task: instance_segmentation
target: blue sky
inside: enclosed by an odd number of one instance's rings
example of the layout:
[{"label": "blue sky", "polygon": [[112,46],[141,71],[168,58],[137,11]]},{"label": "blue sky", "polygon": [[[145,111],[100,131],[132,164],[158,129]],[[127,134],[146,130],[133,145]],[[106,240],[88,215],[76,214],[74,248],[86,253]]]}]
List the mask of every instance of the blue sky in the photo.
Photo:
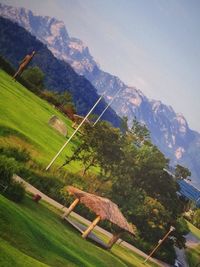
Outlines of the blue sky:
[{"label": "blue sky", "polygon": [[177,113],[182,113],[186,118],[191,128],[200,132],[200,124],[199,120],[200,108],[200,8],[200,0],[36,0],[32,1],[26,0],[0,0],[3,3],[15,6],[19,6],[31,9],[39,14],[53,16],[64,21],[69,34],[71,36],[79,38],[86,43],[95,59],[100,65],[102,69],[120,77],[126,84],[134,86],[140,89],[147,97],[159,100],[168,105],[171,105]]}]

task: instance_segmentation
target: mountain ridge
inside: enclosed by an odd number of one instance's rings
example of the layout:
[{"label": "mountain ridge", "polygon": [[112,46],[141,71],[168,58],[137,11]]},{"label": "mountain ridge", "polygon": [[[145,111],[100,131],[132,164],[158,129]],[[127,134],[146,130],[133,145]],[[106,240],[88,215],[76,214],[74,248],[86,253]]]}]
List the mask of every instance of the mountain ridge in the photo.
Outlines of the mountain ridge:
[{"label": "mountain ridge", "polygon": [[170,158],[173,165],[178,163],[187,167],[192,171],[194,184],[200,186],[200,180],[199,176],[200,170],[200,134],[190,129],[186,120],[183,115],[175,112],[172,107],[164,104],[161,101],[149,99],[139,90],[133,86],[128,86],[117,77],[102,70],[91,55],[87,46],[79,38],[70,37],[63,22],[59,20],[45,16],[35,15],[32,11],[21,8],[15,8],[4,5],[0,5],[0,16],[4,16],[16,22],[28,30],[47,46],[56,57],[69,63],[76,72],[89,80],[101,95],[106,90],[106,100],[110,102],[115,92],[121,89],[121,93],[116,98],[112,105],[112,107],[119,116],[127,116],[130,127],[135,116],[141,122],[145,123],[150,130],[153,143],[158,146],[165,155]]},{"label": "mountain ridge", "polygon": [[[34,50],[38,51],[37,52],[33,60],[30,64],[30,66],[37,66],[45,73],[45,85],[48,90],[52,90],[60,92],[67,91],[71,93],[77,110],[80,115],[86,115],[99,98],[99,96],[96,90],[86,78],[77,74],[69,64],[56,58],[46,46],[23,28],[17,24],[0,16],[0,33],[1,37],[0,48],[0,54],[8,60],[13,66],[17,67],[20,60],[27,54]],[[104,115],[104,119],[112,123],[116,127],[120,127],[121,120],[113,110],[109,107],[108,113]],[[106,103],[103,98],[93,112],[99,115],[106,106]]]}]

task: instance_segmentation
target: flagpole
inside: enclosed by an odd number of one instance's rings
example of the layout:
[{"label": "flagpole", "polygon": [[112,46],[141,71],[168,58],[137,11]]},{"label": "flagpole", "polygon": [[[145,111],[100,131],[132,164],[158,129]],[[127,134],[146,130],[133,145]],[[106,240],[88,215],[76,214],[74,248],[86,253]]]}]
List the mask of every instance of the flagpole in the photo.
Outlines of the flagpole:
[{"label": "flagpole", "polygon": [[100,119],[108,108],[112,103],[116,97],[120,92],[122,89],[123,88],[120,88],[115,95],[114,95],[112,99],[103,111],[94,123],[93,126],[93,128]]},{"label": "flagpole", "polygon": [[58,152],[54,157],[46,168],[46,172],[48,170],[60,154],[67,145],[78,131],[83,124],[94,109],[101,100],[103,97],[105,93],[101,96],[100,97],[91,109],[82,121],[72,134],[69,138],[64,144]]}]

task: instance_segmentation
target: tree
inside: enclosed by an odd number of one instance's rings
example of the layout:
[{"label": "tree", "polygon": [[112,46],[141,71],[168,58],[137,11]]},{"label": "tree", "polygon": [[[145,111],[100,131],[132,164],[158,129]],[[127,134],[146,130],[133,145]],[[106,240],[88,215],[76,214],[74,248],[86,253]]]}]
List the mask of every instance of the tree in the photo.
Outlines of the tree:
[{"label": "tree", "polygon": [[123,116],[121,122],[120,128],[123,134],[124,132],[124,135],[127,131],[128,133],[128,117],[127,116]]},{"label": "tree", "polygon": [[[99,171],[100,175],[93,178],[92,181],[96,185],[90,189],[93,191],[101,187],[98,181],[105,183],[109,182],[110,191],[104,191],[107,197],[111,198],[115,203],[117,203],[128,220],[138,227],[141,239],[145,241],[150,246],[154,245],[169,229],[170,225],[176,225],[182,211],[182,205],[176,193],[178,189],[178,185],[171,175],[164,170],[168,167],[169,162],[157,147],[152,144],[149,138],[149,134],[145,126],[135,123],[135,128],[130,131],[122,132],[118,129],[112,128],[107,122],[100,122],[93,127],[89,124],[85,124],[83,128],[82,142],[76,149],[74,154],[66,159],[65,165],[74,160],[78,160],[82,162],[84,166],[84,175],[94,165]],[[171,253],[174,258],[173,242],[168,240],[165,249],[165,257]],[[184,246],[185,241],[180,230],[176,238],[180,246]]]},{"label": "tree", "polygon": [[195,226],[200,229],[200,209],[196,209],[194,212],[193,219],[192,221]]},{"label": "tree", "polygon": [[178,164],[177,164],[175,168],[175,175],[176,179],[186,179],[191,176],[191,173],[189,169]]},{"label": "tree", "polygon": [[137,122],[136,116],[133,120],[133,124],[131,130],[130,130],[133,135],[135,138],[136,144],[141,145],[145,143],[145,141],[150,141],[150,133],[148,129],[145,124],[143,124],[138,121]]},{"label": "tree", "polygon": [[146,196],[138,212],[135,217],[132,218],[132,219],[136,225],[140,230],[141,234],[141,237],[153,242],[157,241],[166,231],[167,230],[170,223],[170,214],[161,203],[157,200],[148,196]]},{"label": "tree", "polygon": [[44,76],[45,76],[41,69],[39,67],[35,66],[36,67],[31,67],[25,70],[22,75],[23,79],[24,79],[30,83],[34,86],[36,90],[40,91],[44,89]]},{"label": "tree", "polygon": [[[151,250],[155,244],[169,229],[170,225],[176,225],[178,230],[176,232],[176,241],[180,248],[184,246],[185,240],[182,233],[179,228],[180,224],[176,223],[183,209],[181,202],[176,193],[178,189],[178,185],[171,175],[163,170],[168,167],[169,161],[159,149],[152,144],[145,129],[143,133],[143,131],[138,123],[135,123],[135,129],[123,135],[121,145],[122,156],[121,160],[112,174],[113,178],[111,197],[119,206],[130,222],[134,223],[137,227],[139,231],[139,237],[141,248],[147,251]],[[158,255],[164,259],[171,257],[172,263],[175,256],[172,240],[167,240],[164,245],[158,253]]]},{"label": "tree", "polygon": [[41,93],[41,97],[47,101],[55,106],[59,106],[60,102],[59,104],[58,96],[58,92],[50,91],[45,89],[45,91],[44,89]]},{"label": "tree", "polygon": [[73,102],[72,96],[67,90],[65,91],[64,92],[57,95],[58,97],[58,101],[60,105],[60,108],[64,107],[65,105]]},{"label": "tree", "polygon": [[93,165],[99,168],[101,177],[107,179],[110,177],[111,173],[115,166],[117,166],[120,161],[122,154],[121,148],[120,144],[121,140],[120,130],[112,127],[109,123],[103,121],[96,124],[94,128],[89,124],[85,124],[83,128],[82,143],[75,150],[72,156],[66,158],[64,165],[68,164],[71,161],[77,160],[82,162],[84,166],[84,175]]},{"label": "tree", "polygon": [[74,119],[74,114],[76,113],[76,109],[74,104],[73,102],[72,95],[67,91],[63,92],[62,94],[58,94],[58,96],[59,106],[58,106],[61,111],[65,114],[72,120]]}]

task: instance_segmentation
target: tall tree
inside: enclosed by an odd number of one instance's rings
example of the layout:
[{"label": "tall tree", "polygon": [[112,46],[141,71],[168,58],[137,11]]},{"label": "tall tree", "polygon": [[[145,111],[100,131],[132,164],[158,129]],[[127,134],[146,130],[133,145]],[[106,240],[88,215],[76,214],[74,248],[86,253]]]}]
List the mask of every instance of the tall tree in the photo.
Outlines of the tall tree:
[{"label": "tall tree", "polygon": [[135,139],[136,144],[141,145],[143,145],[146,141],[150,141],[150,133],[148,129],[145,124],[143,124],[138,121],[137,122],[136,116],[133,120],[132,126],[131,130],[130,130],[133,135]]},{"label": "tall tree", "polygon": [[122,154],[120,147],[121,137],[120,130],[112,127],[109,123],[102,121],[95,125],[95,127],[89,124],[85,124],[83,128],[82,143],[76,148],[72,157],[67,157],[64,165],[69,163],[71,161],[77,160],[82,162],[84,166],[84,173],[89,170],[93,165],[99,168],[101,176],[106,178],[110,177],[112,170],[120,161]]},{"label": "tall tree", "polygon": [[44,89],[44,78],[45,76],[41,69],[38,67],[28,67],[30,68],[26,69],[22,75],[22,77],[34,86],[37,90],[41,90]]},{"label": "tall tree", "polygon": [[191,176],[191,173],[189,169],[178,164],[177,164],[175,168],[175,175],[176,179],[185,179]]}]

